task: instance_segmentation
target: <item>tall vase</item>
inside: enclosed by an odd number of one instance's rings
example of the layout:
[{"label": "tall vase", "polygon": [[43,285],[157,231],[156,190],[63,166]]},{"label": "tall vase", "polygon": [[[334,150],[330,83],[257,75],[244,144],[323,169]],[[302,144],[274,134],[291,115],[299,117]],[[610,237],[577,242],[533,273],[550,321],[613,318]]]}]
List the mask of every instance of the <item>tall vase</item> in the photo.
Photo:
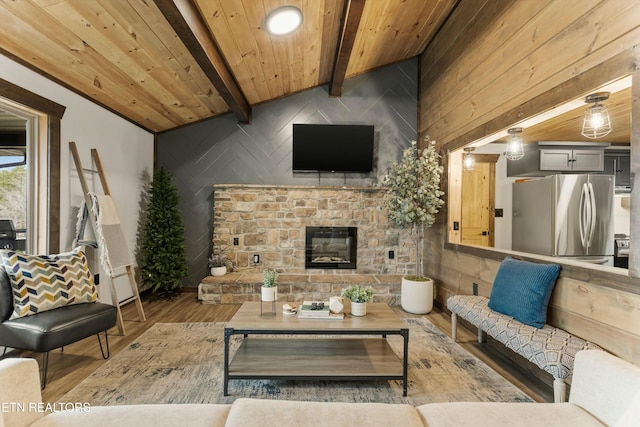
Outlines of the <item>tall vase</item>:
[{"label": "tall vase", "polygon": [[351,314],[354,316],[364,316],[366,315],[367,303],[365,302],[361,303],[352,301],[351,304]]},{"label": "tall vase", "polygon": [[269,302],[276,301],[277,297],[277,286],[269,287],[262,286],[261,289],[261,300],[267,302]]}]

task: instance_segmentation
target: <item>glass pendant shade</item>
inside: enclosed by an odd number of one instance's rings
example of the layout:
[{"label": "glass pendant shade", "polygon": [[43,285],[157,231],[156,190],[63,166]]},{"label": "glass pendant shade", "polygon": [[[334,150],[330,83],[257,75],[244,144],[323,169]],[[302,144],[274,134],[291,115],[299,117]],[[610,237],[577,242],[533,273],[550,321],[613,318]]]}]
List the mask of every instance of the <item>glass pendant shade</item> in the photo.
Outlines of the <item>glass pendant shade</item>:
[{"label": "glass pendant shade", "polygon": [[465,151],[463,155],[463,167],[464,171],[470,172],[474,170],[475,168],[475,159],[473,153],[472,155],[473,148],[465,148],[464,151]]},{"label": "glass pendant shade", "polygon": [[509,160],[518,160],[524,157],[523,141],[520,135],[523,129],[521,128],[512,128],[508,130],[509,138],[506,152],[505,153],[505,157]]},{"label": "glass pendant shade", "polygon": [[585,112],[582,129],[582,136],[593,139],[603,137],[610,133],[612,130],[610,120],[610,118],[607,107],[603,104],[595,103],[594,105],[587,108]]},{"label": "glass pendant shade", "polygon": [[301,26],[303,19],[301,11],[297,7],[291,6],[283,6],[274,10],[268,14],[265,20],[265,29],[269,34],[279,36],[288,34],[294,31]]}]

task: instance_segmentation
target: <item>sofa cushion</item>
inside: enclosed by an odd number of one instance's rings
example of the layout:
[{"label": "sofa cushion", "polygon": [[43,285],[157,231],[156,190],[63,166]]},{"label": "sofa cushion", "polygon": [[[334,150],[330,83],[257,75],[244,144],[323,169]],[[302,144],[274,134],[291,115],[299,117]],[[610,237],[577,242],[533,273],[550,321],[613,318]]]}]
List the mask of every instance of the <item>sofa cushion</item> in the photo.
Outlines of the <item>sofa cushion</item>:
[{"label": "sofa cushion", "polygon": [[406,427],[423,425],[419,415],[415,408],[409,405],[401,404],[366,403],[320,402],[266,400],[242,398],[234,401],[225,426],[303,426],[308,427],[321,426],[344,427],[363,426],[401,426]]},{"label": "sofa cushion", "polygon": [[577,426],[584,427],[596,426],[603,427],[600,422],[578,406],[568,403],[515,403],[493,402],[454,402],[448,403],[425,404],[416,408],[425,421],[425,425],[432,427],[469,426],[480,427],[484,426],[493,427]]},{"label": "sofa cushion", "polygon": [[617,421],[614,427],[636,427],[640,425],[640,392],[635,395],[627,409]]},{"label": "sofa cushion", "polygon": [[547,307],[561,267],[557,264],[538,264],[506,257],[499,267],[490,295],[489,308],[503,314],[508,315],[525,324],[538,328],[542,328],[546,321]]},{"label": "sofa cushion", "polygon": [[11,318],[23,317],[69,305],[95,302],[97,298],[97,292],[92,275],[89,270],[86,257],[81,249],[77,248],[70,252],[54,255],[30,255],[10,250],[0,250],[0,257],[11,282],[13,297],[14,309]]},{"label": "sofa cushion", "polygon": [[160,404],[138,405],[104,406],[84,406],[80,403],[78,410],[51,413],[36,422],[29,427],[84,427],[89,426],[112,427],[145,427],[174,426],[205,427],[224,427],[231,405],[221,404]]}]

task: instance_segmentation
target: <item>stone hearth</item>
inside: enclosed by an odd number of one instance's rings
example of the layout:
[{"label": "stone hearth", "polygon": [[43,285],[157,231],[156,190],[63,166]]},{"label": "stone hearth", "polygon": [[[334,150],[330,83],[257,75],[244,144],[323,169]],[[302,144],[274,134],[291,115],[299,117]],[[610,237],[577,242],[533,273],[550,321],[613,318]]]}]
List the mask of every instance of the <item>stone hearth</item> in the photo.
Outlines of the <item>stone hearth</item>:
[{"label": "stone hearth", "polygon": [[[391,305],[400,305],[400,291],[401,275],[351,274],[278,274],[278,303],[293,302],[299,303],[305,300],[328,300],[330,296],[340,295],[342,289],[352,284],[359,284],[365,286],[371,285],[375,289],[374,302],[384,302]],[[260,300],[260,288],[264,277],[260,271],[247,270],[243,272],[235,272],[217,277],[210,276],[203,279],[198,288],[198,299],[204,303],[217,303],[228,304]]]}]

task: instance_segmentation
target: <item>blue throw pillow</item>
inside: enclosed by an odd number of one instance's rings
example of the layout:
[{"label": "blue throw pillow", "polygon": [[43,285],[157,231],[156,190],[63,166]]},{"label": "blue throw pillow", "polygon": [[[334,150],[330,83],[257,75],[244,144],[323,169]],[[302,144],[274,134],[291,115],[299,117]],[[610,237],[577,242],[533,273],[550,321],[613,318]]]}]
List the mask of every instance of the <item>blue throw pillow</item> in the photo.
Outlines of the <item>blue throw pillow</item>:
[{"label": "blue throw pillow", "polygon": [[559,264],[538,264],[506,257],[501,264],[494,281],[489,300],[489,308],[500,313],[511,316],[522,323],[538,328],[542,328],[546,321],[547,308],[555,282],[559,274],[560,268]]}]

